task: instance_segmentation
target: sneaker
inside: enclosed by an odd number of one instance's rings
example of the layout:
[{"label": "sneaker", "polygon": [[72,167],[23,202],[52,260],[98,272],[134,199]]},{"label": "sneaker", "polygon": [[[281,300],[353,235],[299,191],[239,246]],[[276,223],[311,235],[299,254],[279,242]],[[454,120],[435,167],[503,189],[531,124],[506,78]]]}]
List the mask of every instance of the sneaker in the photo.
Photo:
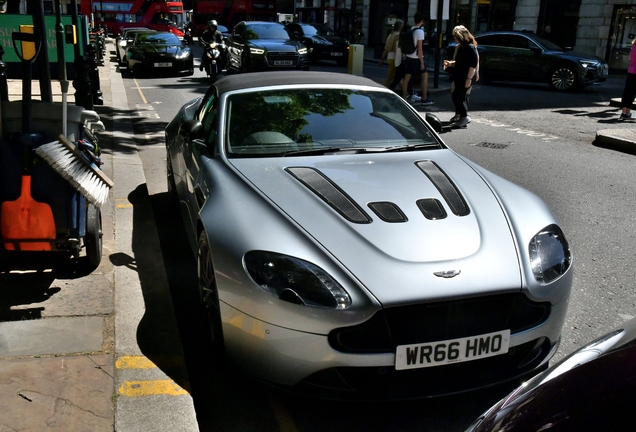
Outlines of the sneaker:
[{"label": "sneaker", "polygon": [[421,101],[420,104],[423,105],[431,105],[435,102],[434,101],[430,99],[428,99]]},{"label": "sneaker", "polygon": [[453,126],[453,127],[458,128],[462,128],[467,126],[471,121],[470,117],[468,115],[467,117],[463,117],[458,120]]},{"label": "sneaker", "polygon": [[416,94],[412,94],[407,97],[407,101],[412,102],[417,102],[421,100],[421,97]]},{"label": "sneaker", "polygon": [[620,116],[619,121],[635,121],[636,119],[636,118],[633,113],[632,114],[631,112],[627,114],[623,113]]}]

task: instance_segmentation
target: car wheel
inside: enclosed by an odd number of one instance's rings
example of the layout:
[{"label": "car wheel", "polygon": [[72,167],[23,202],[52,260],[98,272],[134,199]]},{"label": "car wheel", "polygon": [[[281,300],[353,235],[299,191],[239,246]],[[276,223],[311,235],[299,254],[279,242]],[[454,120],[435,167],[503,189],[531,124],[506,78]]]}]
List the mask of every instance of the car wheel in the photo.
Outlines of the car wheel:
[{"label": "car wheel", "polygon": [[552,70],[549,76],[549,84],[551,88],[557,90],[562,91],[566,91],[573,90],[577,85],[577,79],[576,72],[569,66],[559,66]]},{"label": "car wheel", "polygon": [[206,234],[203,230],[199,236],[197,260],[197,268],[199,293],[209,330],[209,334],[213,349],[216,353],[221,354],[223,350],[223,336],[221,320],[218,294],[211,252]]},{"label": "car wheel", "polygon": [[87,208],[86,223],[86,233],[84,239],[84,244],[88,262],[92,270],[96,269],[100,264],[102,257],[102,251],[103,239],[101,210],[92,204],[88,204]]}]

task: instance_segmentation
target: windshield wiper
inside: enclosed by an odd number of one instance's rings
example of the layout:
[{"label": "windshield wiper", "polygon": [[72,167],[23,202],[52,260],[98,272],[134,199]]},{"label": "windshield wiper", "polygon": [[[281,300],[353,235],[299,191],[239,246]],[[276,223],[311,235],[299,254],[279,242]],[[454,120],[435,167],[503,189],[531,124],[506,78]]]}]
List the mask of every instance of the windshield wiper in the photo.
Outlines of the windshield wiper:
[{"label": "windshield wiper", "polygon": [[428,148],[440,148],[439,143],[422,143],[420,144],[409,144],[387,147],[383,148],[382,151],[388,152],[409,151],[418,150]]}]

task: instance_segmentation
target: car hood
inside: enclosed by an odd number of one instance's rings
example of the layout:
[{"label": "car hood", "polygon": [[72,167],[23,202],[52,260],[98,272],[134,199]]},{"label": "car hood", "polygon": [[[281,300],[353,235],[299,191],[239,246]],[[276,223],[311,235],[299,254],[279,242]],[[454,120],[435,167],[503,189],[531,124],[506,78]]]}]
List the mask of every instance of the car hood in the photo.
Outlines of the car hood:
[{"label": "car hood", "polygon": [[605,63],[606,61],[596,56],[584,53],[566,50],[551,50],[545,52],[548,54],[559,55],[568,57],[574,60],[593,60],[597,61],[601,63]]},{"label": "car hood", "polygon": [[318,43],[326,44],[339,45],[347,45],[347,43],[345,39],[341,37],[337,36],[330,36],[314,35],[308,38]]},{"label": "car hood", "polygon": [[[393,153],[389,154],[248,159],[230,159],[230,163],[257,189],[358,278],[384,306],[412,302],[426,295],[427,299],[508,291],[520,289],[521,284],[518,254],[508,221],[497,198],[490,187],[476,171],[449,149],[422,152]],[[452,183],[468,208],[468,215],[453,214],[439,187],[443,188],[443,179],[430,179],[417,164],[433,162]],[[401,222],[386,222],[369,207],[369,203],[393,203],[404,215],[406,220]],[[441,202],[448,216],[435,220],[427,219],[417,205],[418,200],[433,198]],[[368,216],[371,222],[357,223],[346,219],[346,200],[353,202]],[[332,186],[325,189],[325,183],[302,180],[303,173],[315,174],[329,180]]]},{"label": "car hood", "polygon": [[251,45],[255,47],[270,50],[295,52],[299,48],[300,44],[299,42],[294,40],[272,39],[259,39],[250,41]]}]

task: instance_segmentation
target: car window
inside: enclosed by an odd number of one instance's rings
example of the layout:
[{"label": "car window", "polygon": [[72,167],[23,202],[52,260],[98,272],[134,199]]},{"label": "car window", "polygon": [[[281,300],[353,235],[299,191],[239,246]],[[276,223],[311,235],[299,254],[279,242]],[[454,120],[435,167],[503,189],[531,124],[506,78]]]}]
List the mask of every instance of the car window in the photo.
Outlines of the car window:
[{"label": "car window", "polygon": [[203,102],[203,105],[198,114],[198,121],[202,124],[204,129],[203,140],[209,144],[214,143],[216,131],[215,123],[217,108],[217,100],[215,91],[210,91]]},{"label": "car window", "polygon": [[422,119],[406,106],[397,95],[392,93],[343,89],[286,89],[254,92],[244,92],[231,95],[228,99],[226,150],[230,156],[265,156],[280,155],[289,152],[327,147],[332,148],[384,148],[414,144],[437,144],[436,139],[424,125]]},{"label": "car window", "polygon": [[138,39],[138,42],[142,44],[172,45],[181,43],[179,39],[175,35],[171,33],[150,33],[146,34],[141,34]]}]

